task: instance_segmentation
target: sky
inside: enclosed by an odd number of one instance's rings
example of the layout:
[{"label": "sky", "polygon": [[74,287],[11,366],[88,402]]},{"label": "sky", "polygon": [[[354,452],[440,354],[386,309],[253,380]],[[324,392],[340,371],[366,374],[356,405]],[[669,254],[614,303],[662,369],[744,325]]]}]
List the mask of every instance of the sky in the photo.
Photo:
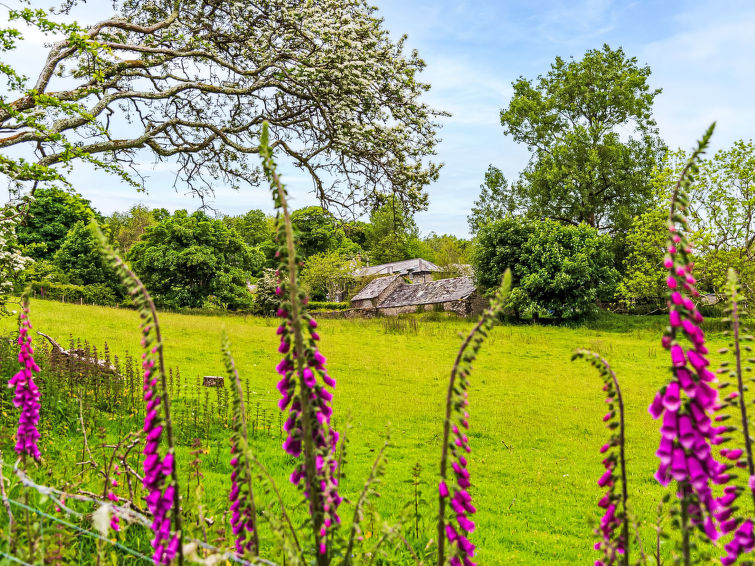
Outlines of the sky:
[{"label": "sky", "polygon": [[[393,37],[408,34],[407,48],[416,49],[428,65],[421,78],[433,86],[424,98],[434,107],[453,114],[443,119],[436,159],[444,164],[438,181],[428,187],[429,207],[415,217],[422,233],[446,233],[468,237],[467,218],[489,163],[499,167],[509,179],[515,179],[530,159],[526,148],[504,136],[498,113],[508,104],[512,93],[511,83],[520,76],[531,79],[547,72],[555,57],[580,59],[587,50],[600,48],[605,42],[613,48],[621,47],[641,65],[651,66],[650,86],[663,89],[655,101],[654,113],[661,135],[670,148],[690,149],[711,121],[718,121],[712,150],[728,147],[737,139],[752,139],[755,123],[755,1],[586,0],[373,0]],[[170,167],[153,168],[145,162],[143,171],[148,175],[146,196],[112,178],[80,166],[73,177],[77,190],[105,215],[140,202],[155,207],[195,209],[202,203],[174,189]],[[252,208],[273,210],[265,187],[237,191],[219,185],[210,204],[224,213],[241,214]],[[296,207],[316,203],[309,180],[296,169],[282,171]],[[19,51],[15,63],[30,75],[45,57],[41,38],[30,37]],[[109,1],[91,0],[78,17],[81,24],[93,23],[83,18],[104,17]]]}]

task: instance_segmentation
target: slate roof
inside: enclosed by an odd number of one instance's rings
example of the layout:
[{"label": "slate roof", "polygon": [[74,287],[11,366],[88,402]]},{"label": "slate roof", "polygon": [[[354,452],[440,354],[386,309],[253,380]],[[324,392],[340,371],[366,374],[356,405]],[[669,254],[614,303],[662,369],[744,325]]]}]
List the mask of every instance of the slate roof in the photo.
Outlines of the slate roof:
[{"label": "slate roof", "polygon": [[372,299],[378,297],[389,285],[399,277],[399,275],[393,275],[395,276],[384,277],[380,277],[372,281],[353,297],[352,297],[350,301]]},{"label": "slate roof", "polygon": [[467,298],[477,289],[471,276],[438,280],[424,283],[401,285],[380,303],[376,306],[380,308],[398,307],[403,306],[447,302]]},{"label": "slate roof", "polygon": [[355,271],[354,276],[361,277],[376,275],[388,275],[396,273],[406,274],[410,272],[425,272],[442,271],[439,267],[431,262],[420,258],[416,258],[372,266],[366,266]]}]

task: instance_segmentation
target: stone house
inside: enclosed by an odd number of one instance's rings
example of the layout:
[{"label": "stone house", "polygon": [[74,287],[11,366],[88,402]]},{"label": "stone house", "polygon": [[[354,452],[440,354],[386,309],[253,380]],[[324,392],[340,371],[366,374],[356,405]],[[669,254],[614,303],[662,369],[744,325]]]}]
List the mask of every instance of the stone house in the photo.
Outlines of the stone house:
[{"label": "stone house", "polygon": [[382,277],[374,280],[352,298],[351,303],[353,309],[373,309],[385,315],[393,315],[431,310],[453,312],[463,316],[480,313],[487,305],[487,300],[480,295],[471,277],[462,277],[407,284],[400,275],[388,277]]},{"label": "stone house", "polygon": [[386,298],[400,285],[406,285],[400,275],[392,275],[394,276],[379,277],[370,282],[351,299],[351,304],[352,308],[363,309],[376,308],[380,302]]},{"label": "stone house", "polygon": [[355,271],[353,275],[359,278],[376,276],[380,277],[390,275],[402,275],[408,277],[413,283],[433,281],[433,273],[442,271],[440,267],[424,259],[417,258],[415,259],[405,260],[372,266],[365,266]]}]

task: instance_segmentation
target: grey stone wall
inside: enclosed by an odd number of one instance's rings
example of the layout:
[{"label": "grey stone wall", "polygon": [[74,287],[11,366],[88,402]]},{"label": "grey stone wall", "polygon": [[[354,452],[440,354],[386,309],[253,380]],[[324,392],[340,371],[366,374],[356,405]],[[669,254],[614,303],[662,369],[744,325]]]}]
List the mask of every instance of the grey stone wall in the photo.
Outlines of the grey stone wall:
[{"label": "grey stone wall", "polygon": [[351,305],[353,309],[364,309],[373,308],[373,299],[364,299],[362,300],[352,301]]}]

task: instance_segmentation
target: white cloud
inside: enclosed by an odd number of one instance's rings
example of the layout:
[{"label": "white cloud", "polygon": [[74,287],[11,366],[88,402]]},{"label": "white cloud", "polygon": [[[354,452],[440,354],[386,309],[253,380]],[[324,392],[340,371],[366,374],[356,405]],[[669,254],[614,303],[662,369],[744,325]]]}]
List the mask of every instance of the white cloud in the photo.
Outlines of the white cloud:
[{"label": "white cloud", "polygon": [[755,90],[755,33],[755,12],[741,13],[734,18],[717,21],[721,14],[713,7],[708,17],[698,12],[697,18],[685,17],[679,18],[694,25],[693,29],[684,29],[665,39],[651,43],[644,48],[644,56],[653,70],[653,82],[663,88],[663,93],[657,98],[655,113],[663,136],[671,147],[689,148],[711,122],[717,120],[717,132],[713,139],[713,147],[727,146],[736,139],[752,137],[755,129],[755,110],[752,103],[752,94]]}]

